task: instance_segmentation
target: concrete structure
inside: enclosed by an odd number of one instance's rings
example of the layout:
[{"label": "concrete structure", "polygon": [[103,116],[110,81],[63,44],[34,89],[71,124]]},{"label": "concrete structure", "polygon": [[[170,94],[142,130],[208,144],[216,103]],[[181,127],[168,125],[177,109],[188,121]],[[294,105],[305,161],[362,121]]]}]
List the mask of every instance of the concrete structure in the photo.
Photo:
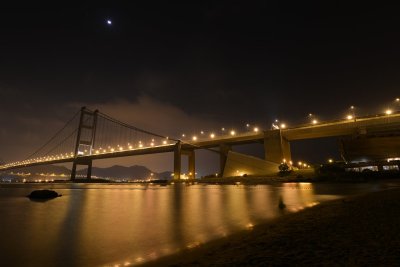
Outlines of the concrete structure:
[{"label": "concrete structure", "polygon": [[264,135],[264,142],[265,160],[270,162],[279,163],[287,161],[287,162],[291,162],[291,157],[290,144],[287,138],[283,136],[281,130],[276,130],[274,131],[266,131]]},{"label": "concrete structure", "polygon": [[248,175],[266,175],[277,174],[279,170],[278,168],[279,164],[272,162],[264,160],[251,156],[231,151],[228,151],[227,159],[223,173],[223,177],[239,176]]},{"label": "concrete structure", "polygon": [[346,162],[357,162],[380,161],[384,161],[388,159],[400,158],[400,136],[384,136],[378,137],[362,136],[358,138],[345,139],[341,140],[341,150],[342,156]]},{"label": "concrete structure", "polygon": [[181,165],[182,159],[181,161],[182,156],[187,156],[188,158],[188,175],[189,179],[194,179],[196,174],[195,167],[195,152],[193,148],[191,149],[182,149],[181,142],[177,142],[175,146],[174,153],[174,179],[180,179],[180,174],[182,173],[181,169]]},{"label": "concrete structure", "polygon": [[[215,136],[194,141],[175,140],[125,124],[97,111],[92,111],[82,108],[75,147],[69,151],[75,151],[65,156],[57,156],[29,159],[0,166],[0,171],[10,170],[22,167],[69,162],[73,163],[71,179],[75,179],[76,165],[86,165],[88,169],[87,179],[91,176],[92,160],[169,152],[174,153],[174,178],[180,180],[182,156],[188,156],[189,172],[190,179],[195,177],[195,149],[211,149],[220,155],[220,172],[225,174],[226,164],[229,163],[228,168],[235,169],[231,159],[242,157],[243,162],[248,162],[249,168],[262,170],[272,168],[272,164],[279,164],[285,160],[290,163],[291,157],[290,142],[305,139],[311,139],[338,136],[336,137],[351,136],[355,137],[379,135],[400,132],[400,113],[388,114],[383,114],[347,120],[332,121],[313,125],[303,125],[282,129],[267,130],[263,132],[256,131],[239,134],[220,136]],[[97,131],[96,125],[98,117],[104,120],[109,120],[119,125],[146,135],[164,138],[163,144],[144,147],[125,148],[120,150],[108,150],[92,152],[95,146]],[[265,151],[265,160],[239,156],[230,152],[233,146],[246,144],[255,143],[263,144]],[[395,144],[398,152],[399,139],[389,141]],[[267,166],[260,167],[261,162]],[[88,150],[86,154],[81,153]]]}]

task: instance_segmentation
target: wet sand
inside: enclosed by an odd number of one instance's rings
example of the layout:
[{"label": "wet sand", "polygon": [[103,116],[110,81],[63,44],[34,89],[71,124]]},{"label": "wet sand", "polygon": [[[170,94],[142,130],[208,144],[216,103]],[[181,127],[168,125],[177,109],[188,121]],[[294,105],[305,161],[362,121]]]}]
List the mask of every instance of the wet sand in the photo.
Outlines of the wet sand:
[{"label": "wet sand", "polygon": [[400,189],[393,189],[324,203],[297,213],[285,215],[267,224],[257,226],[250,230],[244,231],[228,237],[208,243],[199,247],[189,250],[145,264],[145,266],[400,266]]}]

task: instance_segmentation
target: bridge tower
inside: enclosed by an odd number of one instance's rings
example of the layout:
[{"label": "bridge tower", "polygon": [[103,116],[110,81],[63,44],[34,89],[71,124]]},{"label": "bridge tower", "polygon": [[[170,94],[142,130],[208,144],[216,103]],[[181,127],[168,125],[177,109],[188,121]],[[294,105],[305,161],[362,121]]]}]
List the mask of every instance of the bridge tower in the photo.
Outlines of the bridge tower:
[{"label": "bridge tower", "polygon": [[89,110],[85,107],[81,107],[81,111],[79,124],[74,154],[74,158],[71,175],[71,180],[74,181],[76,177],[76,169],[78,165],[82,165],[87,166],[87,179],[91,179],[92,163],[92,159],[87,159],[83,156],[88,156],[92,155],[92,151],[94,146],[96,133],[96,129],[98,117],[98,110],[94,111],[94,112]]}]

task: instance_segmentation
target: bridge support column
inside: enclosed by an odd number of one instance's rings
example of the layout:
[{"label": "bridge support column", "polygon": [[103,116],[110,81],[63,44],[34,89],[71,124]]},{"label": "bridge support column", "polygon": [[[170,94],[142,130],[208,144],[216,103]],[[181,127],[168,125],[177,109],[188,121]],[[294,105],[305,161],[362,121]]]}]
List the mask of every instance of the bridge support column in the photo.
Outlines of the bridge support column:
[{"label": "bridge support column", "polygon": [[76,178],[76,170],[77,166],[76,162],[73,162],[73,164],[71,174],[71,181],[74,181]]},{"label": "bridge support column", "polygon": [[92,171],[92,161],[91,159],[88,163],[87,168],[87,179],[91,179]]},{"label": "bridge support column", "polygon": [[75,181],[76,179],[76,170],[78,165],[82,165],[87,166],[87,173],[86,177],[87,179],[91,179],[92,171],[92,160],[81,161],[77,161],[77,160],[73,162],[73,164],[71,174],[71,181]]},{"label": "bridge support column", "polygon": [[264,137],[264,142],[265,160],[268,161],[280,164],[281,163],[285,160],[288,162],[291,161],[291,155],[290,144],[288,140],[283,137],[281,131],[279,130],[274,130],[272,131],[266,131]]},{"label": "bridge support column", "polygon": [[195,153],[194,149],[190,149],[192,150],[182,150],[182,155],[187,155],[188,157],[188,165],[189,179],[194,179],[196,178],[195,163]]},{"label": "bridge support column", "polygon": [[220,150],[220,175],[222,178],[224,171],[227,159],[228,152],[231,150],[232,150],[230,145],[224,144],[220,144],[219,148]]},{"label": "bridge support column", "polygon": [[181,147],[181,142],[178,142],[175,147],[174,154],[174,180],[178,180],[182,177],[180,177],[182,169],[181,165],[182,161],[182,159],[181,161],[182,155],[188,156],[188,168],[189,176],[188,174],[189,179],[195,179],[196,172],[195,171],[195,153],[194,149],[189,149],[183,150]]},{"label": "bridge support column", "polygon": [[180,180],[181,168],[181,143],[182,142],[178,141],[175,146],[174,153],[174,179],[176,180]]}]

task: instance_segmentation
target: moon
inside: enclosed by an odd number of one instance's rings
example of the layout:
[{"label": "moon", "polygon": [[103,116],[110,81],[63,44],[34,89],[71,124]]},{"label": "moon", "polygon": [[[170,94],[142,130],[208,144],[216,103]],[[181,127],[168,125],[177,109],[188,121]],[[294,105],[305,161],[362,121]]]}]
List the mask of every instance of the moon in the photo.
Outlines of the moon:
[{"label": "moon", "polygon": [[110,25],[112,25],[112,21],[111,20],[107,20],[107,24]]}]

